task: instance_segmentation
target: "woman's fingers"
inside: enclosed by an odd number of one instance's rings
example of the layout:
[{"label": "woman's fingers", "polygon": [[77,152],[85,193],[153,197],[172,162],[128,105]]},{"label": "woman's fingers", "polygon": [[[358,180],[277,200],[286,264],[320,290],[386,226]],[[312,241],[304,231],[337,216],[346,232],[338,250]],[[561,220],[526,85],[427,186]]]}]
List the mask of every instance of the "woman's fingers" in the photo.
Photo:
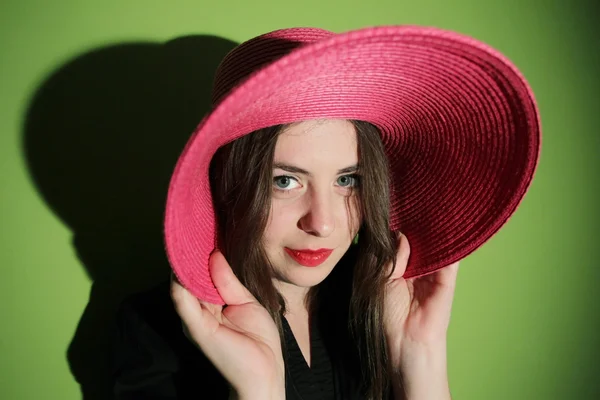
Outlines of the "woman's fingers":
[{"label": "woman's fingers", "polygon": [[[406,270],[408,262],[410,255],[410,246],[407,237],[401,233],[398,233],[397,235],[399,243],[398,248],[396,255],[396,265],[394,270],[390,277],[390,281],[402,278]],[[392,265],[390,265],[391,270]]]},{"label": "woman's fingers", "polygon": [[219,322],[216,317],[208,308],[203,306],[199,300],[185,288],[181,284],[172,273],[171,286],[171,295],[177,312],[181,318],[184,325],[184,331],[189,338],[191,336],[195,342],[201,341],[215,333],[219,326]]},{"label": "woman's fingers", "polygon": [[243,286],[233,272],[230,266],[221,252],[217,250],[211,256],[209,261],[211,277],[215,286],[226,305],[241,305],[243,304],[257,302],[254,296],[249,292],[247,288]]},{"label": "woman's fingers", "polygon": [[219,369],[226,368],[226,362],[231,356],[227,354],[231,347],[232,337],[237,334],[226,328],[223,328],[213,313],[208,310],[209,304],[204,304],[201,302],[179,283],[176,278],[172,275],[171,286],[171,293],[176,309],[182,320],[184,332],[188,339],[198,346],[207,358]]},{"label": "woman's fingers", "polygon": [[445,286],[450,287],[455,287],[456,283],[457,275],[459,267],[459,261],[452,264],[441,269],[437,271],[438,273],[437,278],[437,282]]},{"label": "woman's fingers", "polygon": [[260,306],[256,300],[234,275],[230,267],[220,252],[216,252],[210,258],[210,269],[213,281],[227,307],[200,301],[172,276],[171,289],[172,296],[176,309],[182,320],[184,332],[190,341],[196,345],[237,392],[247,391],[263,379],[283,381],[284,371],[278,332],[276,327],[266,310]]}]

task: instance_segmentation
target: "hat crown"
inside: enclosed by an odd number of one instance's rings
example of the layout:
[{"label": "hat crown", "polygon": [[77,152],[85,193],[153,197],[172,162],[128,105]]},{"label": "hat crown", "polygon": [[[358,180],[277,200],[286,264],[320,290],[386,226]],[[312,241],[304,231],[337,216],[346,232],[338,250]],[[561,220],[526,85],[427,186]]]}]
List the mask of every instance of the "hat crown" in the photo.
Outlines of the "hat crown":
[{"label": "hat crown", "polygon": [[334,35],[334,33],[320,28],[288,28],[274,31],[258,36],[240,44],[228,53],[221,62],[215,74],[212,96],[212,106],[216,106],[226,94],[247,79],[254,73],[265,66],[274,62],[298,48]]}]

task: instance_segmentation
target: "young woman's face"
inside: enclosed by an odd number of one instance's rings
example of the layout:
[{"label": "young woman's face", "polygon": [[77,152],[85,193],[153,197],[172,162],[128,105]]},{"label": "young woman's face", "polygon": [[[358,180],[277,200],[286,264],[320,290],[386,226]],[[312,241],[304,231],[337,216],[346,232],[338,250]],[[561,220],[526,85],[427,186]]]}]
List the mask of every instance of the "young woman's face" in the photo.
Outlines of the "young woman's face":
[{"label": "young woman's face", "polygon": [[322,121],[309,121],[293,124],[278,137],[274,155],[272,193],[272,205],[264,239],[264,246],[275,271],[275,279],[281,283],[307,288],[317,285],[325,279],[349,247],[360,226],[360,219],[357,195],[352,193],[352,188],[358,184],[358,178],[355,174],[358,161],[358,153],[355,127],[347,120],[326,120]]}]

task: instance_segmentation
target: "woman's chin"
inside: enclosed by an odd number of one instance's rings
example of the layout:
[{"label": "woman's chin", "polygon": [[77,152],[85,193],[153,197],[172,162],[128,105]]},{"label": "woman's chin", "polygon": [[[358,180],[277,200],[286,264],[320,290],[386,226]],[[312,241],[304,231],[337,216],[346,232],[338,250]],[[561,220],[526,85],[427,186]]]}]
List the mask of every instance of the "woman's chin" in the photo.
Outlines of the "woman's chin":
[{"label": "woman's chin", "polygon": [[323,282],[331,272],[333,268],[323,265],[322,268],[318,267],[310,267],[296,266],[288,269],[289,273],[286,274],[290,283],[296,286],[308,288],[316,286]]}]

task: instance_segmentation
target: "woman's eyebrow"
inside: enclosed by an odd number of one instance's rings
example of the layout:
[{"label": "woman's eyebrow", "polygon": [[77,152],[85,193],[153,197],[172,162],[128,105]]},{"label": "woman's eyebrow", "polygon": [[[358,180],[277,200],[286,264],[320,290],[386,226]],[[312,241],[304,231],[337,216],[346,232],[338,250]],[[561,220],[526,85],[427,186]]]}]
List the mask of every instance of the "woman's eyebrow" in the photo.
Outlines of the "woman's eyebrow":
[{"label": "woman's eyebrow", "polygon": [[[302,174],[307,176],[311,176],[311,173],[299,167],[293,165],[277,162],[273,163],[273,168],[281,169],[288,172]],[[337,174],[341,174],[354,172],[358,170],[358,166],[357,164],[350,166],[338,170]]]}]

